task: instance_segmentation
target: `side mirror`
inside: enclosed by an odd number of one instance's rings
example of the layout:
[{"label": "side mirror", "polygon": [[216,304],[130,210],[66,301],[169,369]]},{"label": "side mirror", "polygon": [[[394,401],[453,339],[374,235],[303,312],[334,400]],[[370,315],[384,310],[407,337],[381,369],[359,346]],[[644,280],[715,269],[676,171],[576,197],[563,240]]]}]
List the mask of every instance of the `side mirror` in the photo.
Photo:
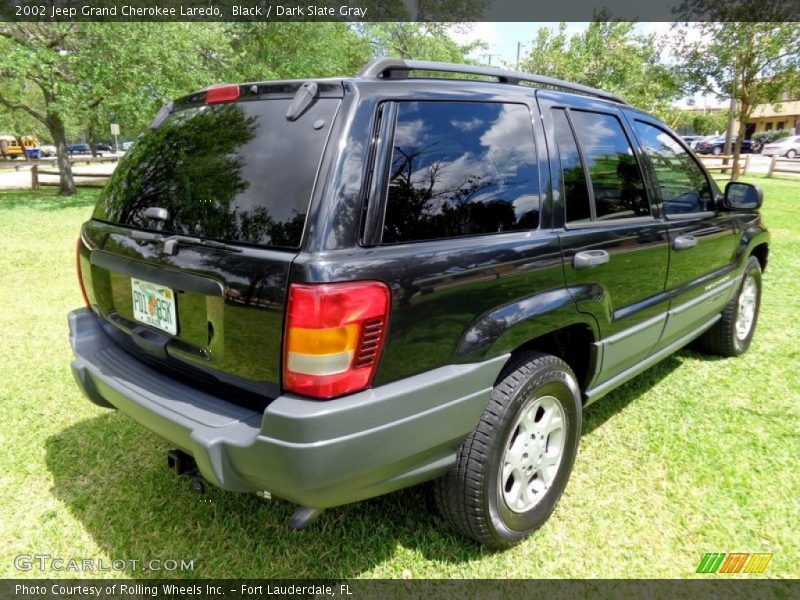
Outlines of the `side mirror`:
[{"label": "side mirror", "polygon": [[740,182],[729,182],[726,186],[723,200],[725,207],[734,210],[756,210],[760,208],[763,202],[763,190],[758,186],[752,184]]}]

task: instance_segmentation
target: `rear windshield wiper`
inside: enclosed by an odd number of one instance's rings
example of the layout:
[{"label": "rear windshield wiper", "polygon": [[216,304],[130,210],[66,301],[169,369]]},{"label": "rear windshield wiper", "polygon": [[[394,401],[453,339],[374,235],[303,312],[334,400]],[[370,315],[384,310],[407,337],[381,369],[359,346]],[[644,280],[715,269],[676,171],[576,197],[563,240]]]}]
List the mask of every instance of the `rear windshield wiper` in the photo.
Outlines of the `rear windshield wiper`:
[{"label": "rear windshield wiper", "polygon": [[142,231],[133,231],[131,237],[136,240],[163,244],[163,252],[168,255],[175,255],[178,250],[179,244],[188,245],[204,246],[232,252],[242,253],[242,249],[221,242],[199,238],[195,238],[179,235],[174,235],[166,237],[158,234]]}]

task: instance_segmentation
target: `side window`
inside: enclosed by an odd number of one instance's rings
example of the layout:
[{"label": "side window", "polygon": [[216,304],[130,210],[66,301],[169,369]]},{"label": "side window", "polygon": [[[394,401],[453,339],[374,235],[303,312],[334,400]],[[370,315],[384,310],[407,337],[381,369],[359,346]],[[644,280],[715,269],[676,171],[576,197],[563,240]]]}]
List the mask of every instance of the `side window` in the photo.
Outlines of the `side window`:
[{"label": "side window", "polygon": [[595,208],[595,217],[599,220],[647,216],[651,213],[641,174],[633,150],[620,122],[615,116],[606,114],[572,110],[570,116],[590,176]]},{"label": "side window", "polygon": [[386,244],[538,228],[541,198],[531,116],[527,106],[514,104],[455,102],[399,102],[395,131],[382,240]]},{"label": "side window", "polygon": [[647,155],[652,163],[657,187],[664,213],[670,215],[705,211],[713,209],[711,190],[706,175],[697,163],[683,147],[667,132],[653,125],[637,120],[634,126],[642,141]]},{"label": "side window", "polygon": [[556,140],[560,161],[566,212],[566,220],[570,222],[587,221],[591,220],[591,204],[584,171],[577,145],[564,109],[553,109],[552,113]]}]

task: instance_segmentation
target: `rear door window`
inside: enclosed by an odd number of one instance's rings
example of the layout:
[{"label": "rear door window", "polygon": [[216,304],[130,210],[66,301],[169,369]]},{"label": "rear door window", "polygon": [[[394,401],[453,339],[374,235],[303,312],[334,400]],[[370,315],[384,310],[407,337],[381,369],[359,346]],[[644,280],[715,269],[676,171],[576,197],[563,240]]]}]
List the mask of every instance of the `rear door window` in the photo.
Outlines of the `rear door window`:
[{"label": "rear door window", "polygon": [[495,233],[537,228],[539,224],[541,199],[536,155],[530,111],[526,105],[502,103],[459,102],[399,102],[394,137],[382,240],[385,244]]},{"label": "rear door window", "polygon": [[562,182],[565,199],[566,222],[573,223],[652,216],[641,171],[630,142],[617,116],[603,113],[556,108],[551,111],[562,174]]},{"label": "rear door window", "polygon": [[[288,121],[285,115],[291,99],[285,98],[199,106],[177,111],[161,126],[140,138],[120,163],[100,198],[93,216],[97,219],[140,228],[213,239],[291,248],[299,246],[315,180],[329,130],[340,100],[331,98],[320,98],[296,121]],[[147,207],[166,208],[170,216],[164,223],[144,216]]]}]

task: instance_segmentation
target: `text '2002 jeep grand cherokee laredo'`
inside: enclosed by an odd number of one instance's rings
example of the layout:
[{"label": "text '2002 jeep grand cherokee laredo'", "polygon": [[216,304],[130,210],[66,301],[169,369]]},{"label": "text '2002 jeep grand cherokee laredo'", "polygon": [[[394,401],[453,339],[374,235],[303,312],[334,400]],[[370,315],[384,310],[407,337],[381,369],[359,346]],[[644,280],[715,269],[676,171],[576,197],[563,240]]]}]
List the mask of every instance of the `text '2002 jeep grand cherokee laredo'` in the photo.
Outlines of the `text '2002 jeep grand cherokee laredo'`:
[{"label": "text '2002 jeep grand cherokee laredo'", "polygon": [[[746,183],[729,183],[723,195],[683,142],[659,121],[606,92],[548,78],[470,66],[381,59],[366,66],[356,78],[226,85],[195,93],[167,105],[117,169],[80,234],[77,261],[87,307],[69,314],[76,380],[93,403],[116,407],[179,448],[169,455],[176,472],[193,460],[203,478],[225,489],[274,495],[300,504],[292,524],[305,527],[321,510],[435,479],[437,503],[454,528],[491,547],[505,547],[520,540],[547,520],[565,487],[578,448],[582,408],[694,339],[713,353],[734,357],[748,349],[756,324],[769,238],[760,218],[761,190]],[[459,73],[475,80],[435,77],[436,72]]]}]

